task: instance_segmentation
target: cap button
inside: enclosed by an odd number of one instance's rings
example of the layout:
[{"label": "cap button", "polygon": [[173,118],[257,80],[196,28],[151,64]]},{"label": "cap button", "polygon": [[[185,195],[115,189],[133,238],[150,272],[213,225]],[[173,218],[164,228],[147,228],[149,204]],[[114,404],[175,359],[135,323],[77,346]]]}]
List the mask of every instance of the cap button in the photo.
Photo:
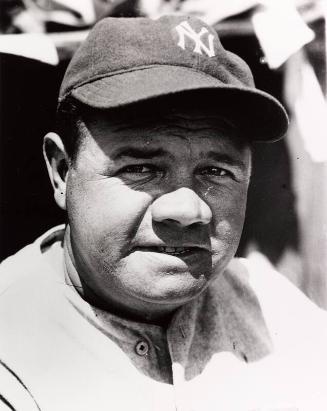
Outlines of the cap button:
[{"label": "cap button", "polygon": [[149,344],[145,341],[140,341],[136,344],[135,349],[136,353],[140,356],[146,356],[148,354],[149,348]]}]

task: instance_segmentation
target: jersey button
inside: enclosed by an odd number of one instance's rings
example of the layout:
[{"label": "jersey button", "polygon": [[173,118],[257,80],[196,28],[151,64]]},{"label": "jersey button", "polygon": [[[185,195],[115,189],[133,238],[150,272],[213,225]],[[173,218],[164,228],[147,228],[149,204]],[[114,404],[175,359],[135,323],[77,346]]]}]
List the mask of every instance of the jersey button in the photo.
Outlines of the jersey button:
[{"label": "jersey button", "polygon": [[140,341],[136,344],[135,349],[136,353],[140,356],[146,356],[148,354],[149,348],[149,344],[145,341]]}]

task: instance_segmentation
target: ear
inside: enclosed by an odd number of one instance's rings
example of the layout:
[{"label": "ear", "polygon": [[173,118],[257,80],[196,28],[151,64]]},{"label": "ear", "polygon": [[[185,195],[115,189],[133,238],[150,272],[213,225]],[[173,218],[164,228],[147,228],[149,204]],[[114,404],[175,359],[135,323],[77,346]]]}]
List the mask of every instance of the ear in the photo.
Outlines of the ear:
[{"label": "ear", "polygon": [[52,132],[47,134],[44,138],[43,149],[43,153],[51,183],[54,190],[54,197],[57,204],[61,209],[66,210],[66,184],[69,161],[69,159],[60,136],[57,134]]}]

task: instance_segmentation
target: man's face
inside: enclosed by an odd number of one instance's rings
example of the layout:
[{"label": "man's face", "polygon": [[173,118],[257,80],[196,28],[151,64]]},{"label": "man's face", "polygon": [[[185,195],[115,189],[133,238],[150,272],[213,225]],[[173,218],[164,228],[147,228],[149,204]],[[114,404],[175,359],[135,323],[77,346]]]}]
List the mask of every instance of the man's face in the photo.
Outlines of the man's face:
[{"label": "man's face", "polygon": [[67,204],[70,232],[68,246],[73,262],[83,285],[84,291],[103,306],[124,313],[133,313],[137,316],[149,316],[168,312],[192,299],[202,292],[215,277],[222,272],[236,251],[243,225],[250,172],[251,155],[249,145],[237,136],[235,130],[221,119],[200,110],[180,110],[175,113],[125,122],[109,120],[104,113],[91,114],[85,121],[86,129],[84,138],[75,161],[70,167],[67,178]]}]

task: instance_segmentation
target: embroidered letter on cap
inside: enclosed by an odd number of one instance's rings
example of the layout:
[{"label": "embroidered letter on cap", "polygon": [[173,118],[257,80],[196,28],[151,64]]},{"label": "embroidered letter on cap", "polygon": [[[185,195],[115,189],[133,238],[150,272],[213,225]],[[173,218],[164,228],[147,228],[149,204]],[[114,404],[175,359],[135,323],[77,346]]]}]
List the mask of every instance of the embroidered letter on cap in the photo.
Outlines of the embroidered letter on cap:
[{"label": "embroidered letter on cap", "polygon": [[[178,46],[185,50],[185,36],[194,41],[195,45],[193,52],[200,54],[202,54],[202,51],[206,53],[210,57],[215,56],[213,40],[214,40],[214,35],[210,33],[207,28],[203,27],[201,29],[198,33],[194,31],[187,21],[183,21],[176,27],[179,37]],[[207,38],[208,46],[205,45],[201,39],[201,37],[208,32]]]}]

